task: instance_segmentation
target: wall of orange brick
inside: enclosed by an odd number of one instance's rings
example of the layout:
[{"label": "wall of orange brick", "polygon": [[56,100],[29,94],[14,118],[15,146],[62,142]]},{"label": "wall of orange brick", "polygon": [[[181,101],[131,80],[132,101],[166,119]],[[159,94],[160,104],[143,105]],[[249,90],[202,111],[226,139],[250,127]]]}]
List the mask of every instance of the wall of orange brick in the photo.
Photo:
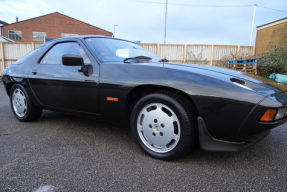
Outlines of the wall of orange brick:
[{"label": "wall of orange brick", "polygon": [[110,36],[114,35],[110,32],[93,26],[77,20],[67,16],[60,13],[55,13],[21,22],[12,24],[2,27],[2,35],[8,38],[8,30],[13,30],[22,31],[22,42],[33,42],[33,32],[46,32],[46,36],[54,39],[61,38],[61,33],[68,33],[82,35],[101,35]]},{"label": "wall of orange brick", "polygon": [[283,23],[265,28],[260,30],[257,30],[256,45],[255,55],[258,56],[264,52],[263,50],[269,49],[270,47],[270,43],[268,42],[272,42],[274,43],[278,46],[280,47],[285,46],[283,47],[287,46],[287,22],[285,23]]}]

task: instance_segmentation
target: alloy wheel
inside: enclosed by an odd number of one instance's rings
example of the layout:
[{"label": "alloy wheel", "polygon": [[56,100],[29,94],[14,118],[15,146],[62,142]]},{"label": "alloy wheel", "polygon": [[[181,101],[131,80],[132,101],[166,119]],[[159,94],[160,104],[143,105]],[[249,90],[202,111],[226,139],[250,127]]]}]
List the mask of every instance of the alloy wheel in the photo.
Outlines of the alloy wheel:
[{"label": "alloy wheel", "polygon": [[175,148],[180,139],[181,130],[179,121],[177,115],[167,106],[163,104],[159,103],[151,103],[143,108],[140,112],[137,119],[137,128],[138,134],[140,138],[144,145],[153,151],[160,153],[165,153],[170,151]]},{"label": "alloy wheel", "polygon": [[16,114],[20,117],[24,117],[27,112],[27,103],[25,95],[23,91],[19,89],[15,89],[13,93],[12,103],[13,105],[13,109]]}]

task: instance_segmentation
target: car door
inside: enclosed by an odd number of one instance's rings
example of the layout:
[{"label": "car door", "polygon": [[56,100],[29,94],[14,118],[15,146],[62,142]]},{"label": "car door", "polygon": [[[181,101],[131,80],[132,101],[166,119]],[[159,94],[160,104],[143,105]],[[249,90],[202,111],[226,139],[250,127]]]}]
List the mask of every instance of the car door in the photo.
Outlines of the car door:
[{"label": "car door", "polygon": [[[99,105],[98,100],[99,86],[99,65],[86,48],[80,41],[74,40],[76,41],[66,41],[54,43],[34,64],[30,72],[29,81],[32,89],[39,102],[46,106],[57,108],[97,114],[99,114]],[[79,66],[68,66],[62,64],[62,56],[66,54],[80,55],[83,59],[85,64],[91,64],[93,68],[93,74],[87,78],[82,72],[78,72]]]}]

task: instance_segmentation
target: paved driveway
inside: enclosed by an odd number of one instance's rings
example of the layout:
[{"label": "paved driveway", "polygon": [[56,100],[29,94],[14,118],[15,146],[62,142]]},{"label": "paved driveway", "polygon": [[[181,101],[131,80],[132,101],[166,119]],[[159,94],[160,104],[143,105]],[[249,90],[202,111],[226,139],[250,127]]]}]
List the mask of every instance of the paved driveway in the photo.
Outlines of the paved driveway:
[{"label": "paved driveway", "polygon": [[38,189],[42,186],[43,192],[50,188],[54,191],[165,191],[286,191],[287,187],[287,125],[283,125],[273,130],[269,136],[254,146],[244,151],[236,153],[219,153],[205,152],[198,149],[181,159],[169,162],[157,160],[147,156],[138,149],[132,138],[129,127],[98,121],[91,120],[49,111],[45,111],[38,121],[30,123],[22,123],[18,121],[14,117],[10,108],[9,99],[4,89],[3,83],[0,81],[0,134],[9,133],[0,137],[0,191],[33,191]]}]

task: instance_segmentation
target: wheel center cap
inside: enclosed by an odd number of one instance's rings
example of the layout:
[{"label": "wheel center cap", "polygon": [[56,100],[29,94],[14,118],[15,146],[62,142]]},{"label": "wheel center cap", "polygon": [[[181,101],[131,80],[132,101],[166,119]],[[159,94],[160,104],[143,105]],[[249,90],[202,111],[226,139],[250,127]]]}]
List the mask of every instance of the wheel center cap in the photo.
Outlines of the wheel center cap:
[{"label": "wheel center cap", "polygon": [[160,130],[160,129],[159,125],[155,124],[154,123],[154,128],[153,126],[154,131],[159,132]]}]

